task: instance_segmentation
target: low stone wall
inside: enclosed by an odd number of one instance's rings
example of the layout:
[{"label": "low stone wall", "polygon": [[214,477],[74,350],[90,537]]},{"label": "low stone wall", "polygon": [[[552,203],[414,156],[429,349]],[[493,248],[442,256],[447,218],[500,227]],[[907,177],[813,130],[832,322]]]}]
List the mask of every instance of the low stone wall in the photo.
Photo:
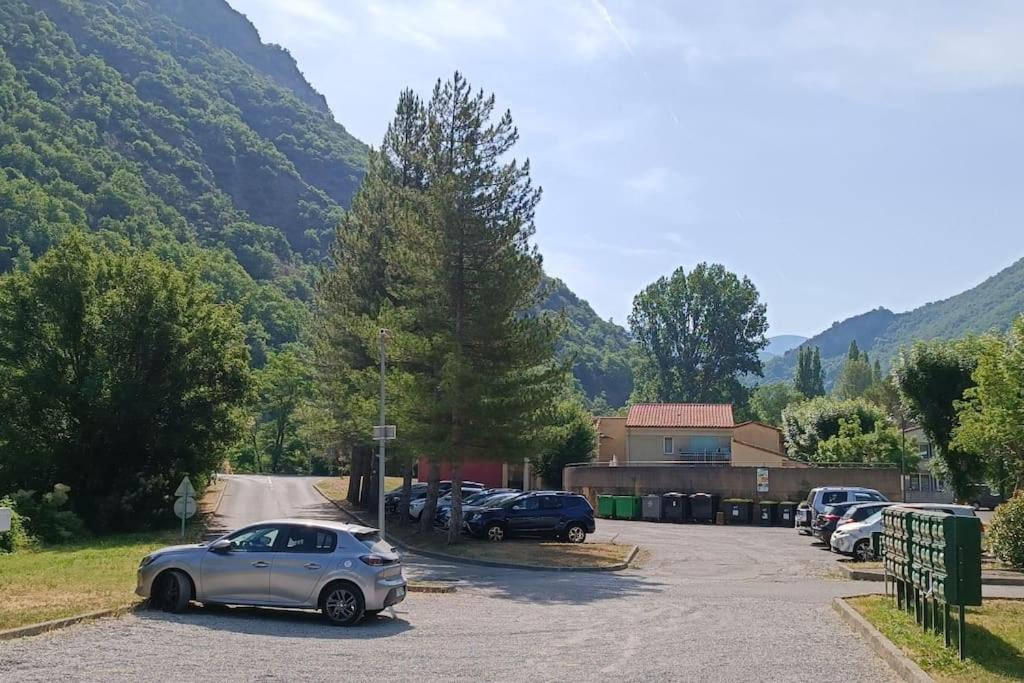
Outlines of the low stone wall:
[{"label": "low stone wall", "polygon": [[809,489],[820,486],[859,486],[876,489],[891,500],[901,500],[900,474],[896,469],[810,467],[806,468],[769,468],[768,492],[757,493],[756,476],[758,467],[702,465],[665,465],[661,466],[574,466],[565,468],[563,476],[564,488],[584,494],[594,505],[597,494],[629,495],[660,494],[675,491],[685,493],[703,492],[726,497],[748,498],[756,500],[798,501],[803,499]]}]

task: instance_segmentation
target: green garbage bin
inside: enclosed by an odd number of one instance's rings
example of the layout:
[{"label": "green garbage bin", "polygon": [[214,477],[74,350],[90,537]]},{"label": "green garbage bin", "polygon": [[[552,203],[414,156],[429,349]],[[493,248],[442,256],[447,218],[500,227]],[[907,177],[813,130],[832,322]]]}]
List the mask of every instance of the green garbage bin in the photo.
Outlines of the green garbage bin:
[{"label": "green garbage bin", "polygon": [[609,519],[613,519],[615,515],[615,508],[614,497],[610,495],[597,495],[598,513],[599,517]]},{"label": "green garbage bin", "polygon": [[776,524],[780,526],[793,528],[795,524],[795,513],[799,503],[787,501],[783,501],[778,504],[776,520]]},{"label": "green garbage bin", "polygon": [[631,520],[640,518],[642,513],[642,499],[638,496],[614,496],[615,503],[614,514],[616,519],[624,519]]}]

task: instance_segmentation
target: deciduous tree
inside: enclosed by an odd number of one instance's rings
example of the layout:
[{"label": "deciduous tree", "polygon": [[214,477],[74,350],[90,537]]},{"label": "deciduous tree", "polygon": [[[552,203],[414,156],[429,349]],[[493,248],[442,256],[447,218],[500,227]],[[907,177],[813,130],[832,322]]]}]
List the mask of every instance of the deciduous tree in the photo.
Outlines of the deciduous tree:
[{"label": "deciduous tree", "polygon": [[629,322],[640,353],[639,375],[635,381],[638,396],[661,402],[723,402],[746,403],[746,391],[738,380],[743,374],[762,375],[762,366],[758,354],[768,343],[764,336],[767,329],[766,306],[759,301],[758,291],[748,277],[740,278],[721,265],[700,263],[689,274],[681,267],[669,277],[661,277],[635,296]]}]

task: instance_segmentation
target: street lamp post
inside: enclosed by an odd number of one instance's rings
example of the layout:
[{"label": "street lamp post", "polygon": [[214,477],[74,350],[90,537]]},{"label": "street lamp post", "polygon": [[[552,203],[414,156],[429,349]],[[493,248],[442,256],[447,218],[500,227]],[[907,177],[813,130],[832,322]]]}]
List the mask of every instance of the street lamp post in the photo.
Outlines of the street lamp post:
[{"label": "street lamp post", "polygon": [[386,350],[385,346],[389,331],[382,327],[379,331],[380,377],[379,422],[381,430],[379,437],[378,472],[378,524],[382,539],[385,529],[385,453],[387,436],[386,419],[386,389],[385,385],[386,369]]}]

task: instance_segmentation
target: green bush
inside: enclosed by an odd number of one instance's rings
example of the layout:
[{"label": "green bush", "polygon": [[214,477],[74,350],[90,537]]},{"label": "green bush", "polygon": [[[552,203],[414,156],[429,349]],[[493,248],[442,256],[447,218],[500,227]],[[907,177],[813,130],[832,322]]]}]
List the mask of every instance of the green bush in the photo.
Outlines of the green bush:
[{"label": "green bush", "polygon": [[0,498],[0,507],[7,507],[12,509],[11,528],[9,532],[4,533],[0,533],[0,554],[11,553],[24,549],[33,545],[35,541],[28,533],[25,527],[24,520],[14,505],[14,501],[9,497]]},{"label": "green bush", "polygon": [[74,513],[66,508],[69,499],[70,487],[59,483],[54,485],[53,490],[37,498],[34,491],[18,490],[11,498],[15,510],[20,516],[26,529],[30,536],[47,543],[57,543],[81,538],[85,533],[84,522]]},{"label": "green bush", "polygon": [[994,555],[1002,562],[1016,568],[1024,568],[1024,495],[1019,494],[997,507],[992,521],[987,530],[987,535],[990,547]]}]

